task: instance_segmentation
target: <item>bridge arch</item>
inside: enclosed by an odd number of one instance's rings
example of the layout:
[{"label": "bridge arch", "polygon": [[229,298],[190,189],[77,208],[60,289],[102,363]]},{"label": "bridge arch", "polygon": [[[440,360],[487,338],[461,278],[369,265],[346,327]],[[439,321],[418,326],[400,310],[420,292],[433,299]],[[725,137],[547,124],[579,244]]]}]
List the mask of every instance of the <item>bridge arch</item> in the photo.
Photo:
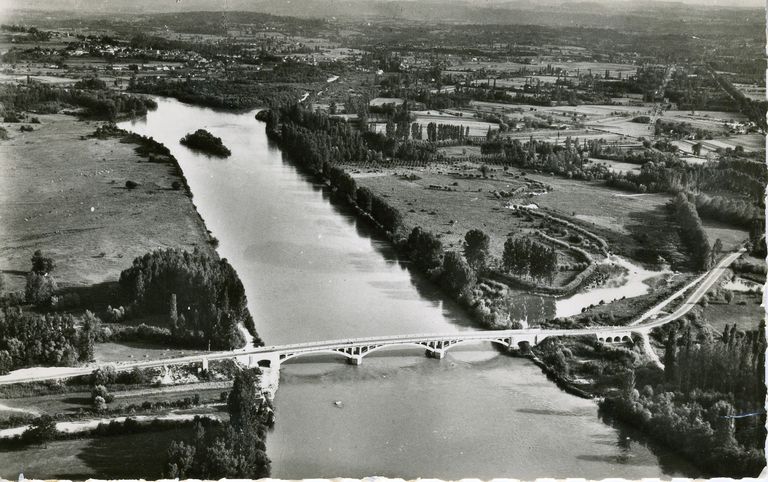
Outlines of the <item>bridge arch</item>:
[{"label": "bridge arch", "polygon": [[498,338],[494,338],[480,339],[471,338],[469,339],[460,340],[449,344],[442,350],[448,351],[447,350],[456,346],[468,343],[484,342],[488,342],[499,345],[505,348],[509,348],[511,346],[506,342]]},{"label": "bridge arch", "polygon": [[384,349],[391,348],[416,348],[422,350],[426,349],[433,350],[433,348],[429,347],[428,343],[406,342],[396,343],[384,344],[376,346],[372,346],[366,350],[362,352],[360,356],[364,357],[370,354]]},{"label": "bridge arch", "polygon": [[353,359],[358,356],[346,353],[341,351],[331,350],[319,350],[317,351],[305,351],[294,353],[289,354],[284,357],[281,357],[279,361],[280,364],[284,363],[290,360],[305,356],[322,355],[327,354],[331,355],[340,356],[347,359]]}]

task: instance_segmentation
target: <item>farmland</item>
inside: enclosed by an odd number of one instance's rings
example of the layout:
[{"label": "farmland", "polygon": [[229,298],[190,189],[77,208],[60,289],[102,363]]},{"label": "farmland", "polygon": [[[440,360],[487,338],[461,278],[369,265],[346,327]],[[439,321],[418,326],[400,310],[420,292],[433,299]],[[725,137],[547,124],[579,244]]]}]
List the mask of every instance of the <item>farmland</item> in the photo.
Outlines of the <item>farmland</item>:
[{"label": "farmland", "polygon": [[[0,215],[4,224],[0,260],[10,289],[22,290],[32,251],[43,249],[57,264],[55,275],[61,286],[83,286],[117,280],[120,271],[129,266],[133,258],[157,248],[169,247],[209,249],[208,236],[201,220],[189,199],[182,190],[172,190],[172,182],[181,180],[168,164],[149,162],[134,152],[135,145],[122,143],[118,138],[100,139],[90,138],[98,124],[78,121],[65,115],[43,115],[33,132],[19,132],[14,125],[4,124],[11,132],[11,140],[0,142],[0,154],[5,162],[0,193]],[[132,190],[124,187],[129,179],[140,186]]]}]

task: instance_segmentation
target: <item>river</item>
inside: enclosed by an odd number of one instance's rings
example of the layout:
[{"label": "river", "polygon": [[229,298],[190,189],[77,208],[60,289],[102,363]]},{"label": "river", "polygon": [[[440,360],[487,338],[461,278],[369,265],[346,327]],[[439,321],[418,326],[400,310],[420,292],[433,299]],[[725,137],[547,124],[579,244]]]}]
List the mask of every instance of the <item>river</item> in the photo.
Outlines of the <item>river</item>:
[{"label": "river", "polygon": [[[599,421],[596,404],[561,392],[531,362],[502,355],[486,344],[458,348],[439,362],[412,352],[391,351],[367,357],[358,368],[318,358],[284,364],[276,397],[276,427],[268,436],[268,454],[273,461],[272,475],[279,478],[391,476],[409,478],[513,477],[528,479],[536,477],[636,478],[686,475],[691,469],[674,458],[660,458],[632,434]],[[121,127],[155,138],[169,147],[179,161],[194,194],[194,201],[209,229],[220,241],[218,252],[235,266],[244,284],[258,332],[268,345],[316,340],[392,334],[443,332],[473,329],[465,313],[399,259],[387,243],[345,209],[330,202],[326,188],[298,172],[265,137],[264,125],[254,119],[254,112],[238,114],[197,107],[162,98],[145,119],[121,123]],[[180,137],[201,127],[222,138],[233,154],[227,159],[210,158],[179,145]]]}]

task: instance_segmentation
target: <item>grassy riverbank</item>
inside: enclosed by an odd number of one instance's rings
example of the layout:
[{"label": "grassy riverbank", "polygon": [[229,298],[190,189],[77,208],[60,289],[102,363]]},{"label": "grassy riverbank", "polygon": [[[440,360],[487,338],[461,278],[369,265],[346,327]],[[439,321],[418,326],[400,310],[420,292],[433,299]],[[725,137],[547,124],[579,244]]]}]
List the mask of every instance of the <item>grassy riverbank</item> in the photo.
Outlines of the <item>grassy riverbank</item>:
[{"label": "grassy riverbank", "polygon": [[[0,239],[4,248],[0,253],[0,266],[5,277],[8,291],[23,290],[31,253],[41,249],[56,262],[55,275],[60,287],[81,287],[118,280],[120,271],[128,267],[134,258],[159,247],[170,247],[191,250],[195,247],[213,255],[208,233],[191,200],[182,189],[173,189],[174,183],[184,184],[183,178],[172,163],[150,161],[136,152],[136,144],[122,142],[121,137],[110,136],[102,139],[90,137],[101,123],[81,121],[67,115],[42,115],[33,132],[11,131],[11,139],[0,142],[0,154],[4,160],[5,173],[0,182],[0,216],[4,224]],[[128,180],[138,184],[133,190],[125,187]]]}]

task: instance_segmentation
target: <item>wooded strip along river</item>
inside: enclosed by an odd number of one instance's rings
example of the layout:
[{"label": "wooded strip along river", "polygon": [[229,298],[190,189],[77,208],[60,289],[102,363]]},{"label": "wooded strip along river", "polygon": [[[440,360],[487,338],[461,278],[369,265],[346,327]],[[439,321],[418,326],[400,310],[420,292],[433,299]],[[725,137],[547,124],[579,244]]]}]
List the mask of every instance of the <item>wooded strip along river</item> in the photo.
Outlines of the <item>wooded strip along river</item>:
[{"label": "wooded strip along river", "polygon": [[[284,478],[385,476],[411,478],[512,477],[524,479],[539,477],[628,478],[690,475],[690,468],[673,456],[659,454],[636,440],[635,432],[605,424],[598,417],[596,403],[563,393],[528,361],[503,355],[486,343],[455,348],[441,361],[425,358],[421,352],[389,351],[366,357],[361,367],[347,366],[337,359],[305,359],[283,364],[276,400],[277,423],[267,442],[273,477]],[[209,229],[220,242],[218,252],[232,263],[243,281],[258,332],[268,345],[343,338],[410,333],[437,333],[474,329],[462,310],[398,259],[389,244],[344,208],[331,203],[325,187],[296,170],[266,138],[264,126],[250,113],[229,113],[187,105],[171,99],[158,98],[158,108],[144,119],[123,123],[119,126],[154,138],[168,146],[179,161],[194,194],[194,201]],[[203,127],[222,139],[233,155],[227,159],[210,158],[179,145],[181,136]]]}]

